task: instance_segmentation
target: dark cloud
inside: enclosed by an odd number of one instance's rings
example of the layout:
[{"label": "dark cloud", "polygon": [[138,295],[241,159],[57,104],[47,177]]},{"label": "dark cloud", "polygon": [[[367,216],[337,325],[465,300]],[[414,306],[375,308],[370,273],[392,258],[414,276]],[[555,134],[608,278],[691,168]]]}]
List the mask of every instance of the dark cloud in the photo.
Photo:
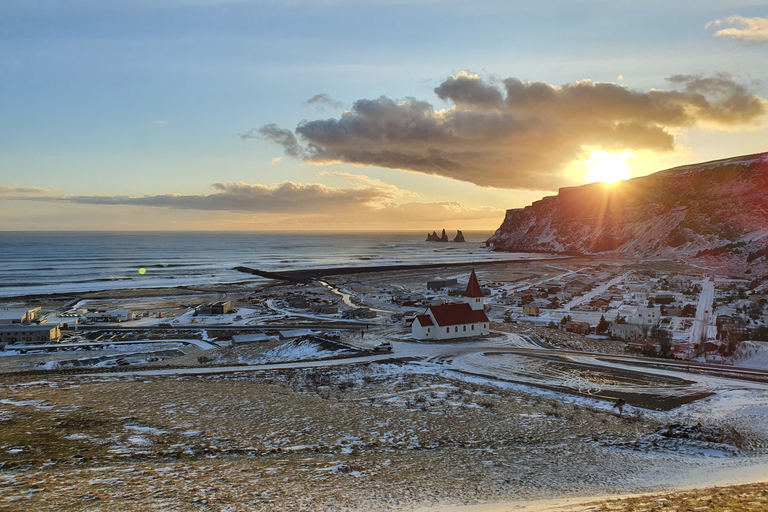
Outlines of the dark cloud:
[{"label": "dark cloud", "polygon": [[323,107],[327,106],[332,108],[339,109],[344,107],[344,103],[333,99],[327,94],[317,94],[305,102],[306,105],[315,105],[322,109]]},{"label": "dark cloud", "polygon": [[499,107],[503,101],[503,97],[500,91],[495,87],[485,83],[476,75],[471,75],[465,72],[461,72],[455,77],[451,77],[433,90],[441,100],[450,100],[457,106],[488,107],[486,108]]},{"label": "dark cloud", "polygon": [[736,124],[749,123],[753,118],[753,112],[765,112],[765,100],[749,92],[745,86],[733,82],[729,75],[720,73],[710,77],[699,75],[676,75],[669,78],[670,83],[683,87],[683,90],[693,96],[695,101],[700,108],[699,113],[704,118],[717,123],[730,124]]},{"label": "dark cloud", "polygon": [[705,124],[722,127],[756,123],[766,112],[766,102],[724,74],[707,77],[695,75],[677,75],[669,79],[675,90],[634,91],[618,84],[584,81],[555,86],[542,82],[524,82],[513,77],[502,80],[503,91],[479,77],[462,72],[434,89],[439,98],[452,102],[454,106],[447,110],[435,110],[431,104],[411,98],[397,102],[385,97],[359,100],[338,118],[302,122],[293,133],[270,124],[258,130],[264,137],[282,145],[288,155],[316,163],[341,162],[398,169],[436,175],[486,186],[523,189],[552,190],[565,183],[561,172],[569,163],[585,157],[585,148],[597,148],[609,151],[632,150],[671,151],[675,141],[670,129]]},{"label": "dark cloud", "polygon": [[273,123],[264,126],[258,129],[253,129],[246,133],[240,135],[242,141],[253,138],[262,138],[283,146],[286,155],[293,157],[303,157],[305,154],[304,150],[291,130],[281,128],[277,125]]}]

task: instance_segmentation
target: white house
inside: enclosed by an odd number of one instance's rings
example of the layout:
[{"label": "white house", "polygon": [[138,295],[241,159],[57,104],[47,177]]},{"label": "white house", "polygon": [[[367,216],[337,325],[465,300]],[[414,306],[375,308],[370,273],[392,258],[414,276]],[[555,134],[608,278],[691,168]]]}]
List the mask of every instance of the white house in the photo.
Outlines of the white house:
[{"label": "white house", "polygon": [[476,275],[473,269],[463,297],[464,303],[430,306],[423,315],[418,315],[412,325],[412,334],[415,339],[424,340],[436,340],[451,339],[489,334],[490,322],[484,310],[484,299]]},{"label": "white house", "polygon": [[621,324],[615,323],[609,328],[609,333],[612,338],[618,339],[626,341],[638,339],[642,336],[642,330],[638,325],[632,324]]},{"label": "white house", "polygon": [[660,320],[660,308],[656,307],[638,307],[635,313],[629,320],[632,323],[640,325],[653,326],[658,324]]}]

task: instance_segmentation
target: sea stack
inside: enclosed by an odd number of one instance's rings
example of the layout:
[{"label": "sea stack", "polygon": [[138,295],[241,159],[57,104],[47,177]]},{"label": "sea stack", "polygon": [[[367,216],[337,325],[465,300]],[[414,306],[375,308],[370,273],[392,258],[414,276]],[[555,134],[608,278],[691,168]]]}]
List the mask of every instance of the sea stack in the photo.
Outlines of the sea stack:
[{"label": "sea stack", "polygon": [[459,230],[457,230],[457,234],[455,238],[454,237],[453,242],[465,242],[465,239],[462,232]]}]

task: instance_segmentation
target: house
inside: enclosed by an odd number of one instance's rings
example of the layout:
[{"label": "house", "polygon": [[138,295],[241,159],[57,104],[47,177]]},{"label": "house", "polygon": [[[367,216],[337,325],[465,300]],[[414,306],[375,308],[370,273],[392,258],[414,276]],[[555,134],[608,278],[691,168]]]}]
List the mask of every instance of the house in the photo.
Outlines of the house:
[{"label": "house", "polygon": [[52,341],[58,341],[61,336],[60,328],[60,324],[23,325],[15,324],[13,325],[4,325],[0,326],[0,343],[42,343]]},{"label": "house", "polygon": [[540,312],[540,308],[538,306],[532,305],[528,304],[530,305],[527,305],[523,306],[523,314],[529,316],[539,316]]},{"label": "house", "polygon": [[41,312],[41,307],[31,308],[32,309],[20,308],[6,308],[0,309],[0,325],[22,324],[31,322],[40,316]]},{"label": "house", "polygon": [[423,314],[416,317],[412,325],[412,334],[415,339],[424,340],[437,340],[452,339],[489,334],[490,322],[484,310],[484,298],[475,273],[473,269],[463,297],[464,303],[430,306]]},{"label": "house", "polygon": [[339,313],[337,306],[330,304],[320,304],[312,306],[311,310],[313,314],[322,314],[326,315]]},{"label": "house", "polygon": [[135,319],[136,314],[125,309],[118,309],[110,311],[87,313],[84,316],[87,321],[112,322],[118,322],[127,321]]},{"label": "house", "polygon": [[364,319],[375,318],[377,315],[377,313],[369,308],[362,307],[351,310],[347,310],[342,313],[342,318],[349,319]]},{"label": "house", "polygon": [[590,333],[590,326],[589,322],[582,322],[566,321],[565,328],[566,332],[568,332],[585,335]]},{"label": "house", "polygon": [[609,333],[612,338],[626,341],[639,339],[643,334],[640,326],[633,324],[624,324],[614,323],[609,329]]},{"label": "house", "polygon": [[633,323],[640,325],[654,326],[657,325],[660,319],[660,308],[656,307],[638,307],[630,320]]},{"label": "house", "polygon": [[679,274],[675,274],[669,281],[670,288],[674,290],[683,291],[688,291],[691,287],[692,281],[690,277],[685,275]]},{"label": "house", "polygon": [[662,304],[666,305],[670,304],[676,300],[674,294],[668,293],[657,293],[654,298],[654,304]]},{"label": "house", "polygon": [[689,359],[695,356],[695,345],[690,343],[684,343],[674,347],[671,352],[674,357],[681,359]]}]

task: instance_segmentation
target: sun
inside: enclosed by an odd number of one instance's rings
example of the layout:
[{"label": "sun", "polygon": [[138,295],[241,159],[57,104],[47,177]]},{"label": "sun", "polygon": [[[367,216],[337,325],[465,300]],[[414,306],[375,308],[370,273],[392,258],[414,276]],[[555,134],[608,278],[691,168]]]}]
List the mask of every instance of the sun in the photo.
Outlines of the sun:
[{"label": "sun", "polygon": [[597,150],[592,152],[590,156],[583,164],[587,165],[589,170],[589,175],[585,179],[590,182],[597,182],[601,181],[607,184],[614,184],[619,181],[629,179],[631,175],[631,170],[627,160],[631,158],[637,158],[634,154],[629,152],[615,153],[611,153]]}]

